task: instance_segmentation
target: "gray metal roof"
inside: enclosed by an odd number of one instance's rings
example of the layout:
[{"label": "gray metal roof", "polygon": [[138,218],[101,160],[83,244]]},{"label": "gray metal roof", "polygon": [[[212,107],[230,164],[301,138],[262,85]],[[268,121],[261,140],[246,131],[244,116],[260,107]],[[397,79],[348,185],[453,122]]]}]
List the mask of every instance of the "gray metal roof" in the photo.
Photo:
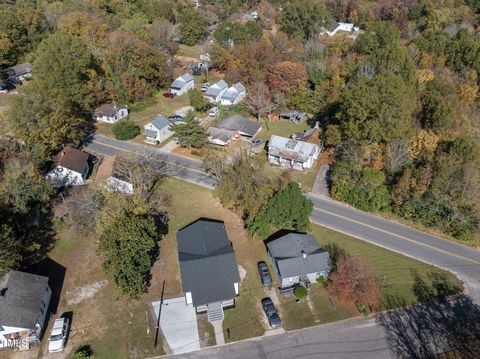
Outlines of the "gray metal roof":
[{"label": "gray metal roof", "polygon": [[317,150],[318,152],[318,146],[315,144],[302,141],[294,140],[284,137],[272,135],[269,141],[268,146],[270,155],[278,156],[289,159],[302,162],[306,162],[311,155],[312,157]]},{"label": "gray metal roof", "polygon": [[209,127],[207,131],[208,135],[209,135],[208,139],[213,142],[218,141],[225,143],[227,143],[235,136],[236,132],[237,131],[232,131],[225,129],[213,127]]},{"label": "gray metal roof", "polygon": [[228,116],[219,123],[213,127],[224,129],[232,131],[239,131],[243,135],[253,137],[262,127],[260,123],[252,121],[247,120],[239,115],[232,115]]},{"label": "gray metal roof", "polygon": [[233,85],[225,91],[221,98],[221,99],[228,100],[233,102],[236,97],[242,92],[245,90],[245,87],[239,82]]},{"label": "gray metal roof", "polygon": [[0,297],[0,326],[10,326],[29,329],[34,329],[39,315],[44,295],[48,286],[48,278],[41,276],[13,270],[0,279],[0,290],[4,289],[4,295]]},{"label": "gray metal roof", "polygon": [[228,84],[223,80],[221,80],[219,81],[213,85],[207,88],[207,90],[205,93],[206,96],[216,97],[221,91],[228,87]]},{"label": "gray metal roof", "polygon": [[159,130],[164,128],[165,127],[169,126],[169,122],[167,118],[165,116],[161,115],[159,115],[150,122]]},{"label": "gray metal roof", "polygon": [[154,138],[157,136],[157,132],[156,132],[152,130],[144,129],[144,133],[143,131],[144,136]]},{"label": "gray metal roof", "polygon": [[188,82],[194,80],[194,78],[189,73],[185,73],[174,80],[170,87],[176,89],[180,89]]},{"label": "gray metal roof", "polygon": [[[286,235],[267,243],[268,250],[272,258],[276,261],[277,267],[282,277],[290,277],[312,273],[325,271],[330,272],[330,258],[328,252],[322,250],[314,237],[306,234],[290,233]],[[306,253],[306,258],[302,255]]]},{"label": "gray metal roof", "polygon": [[240,282],[240,278],[235,254],[226,232],[223,222],[208,220],[199,220],[177,232],[177,243],[183,289],[184,293],[191,292],[193,304],[195,306],[236,298],[234,283]]}]

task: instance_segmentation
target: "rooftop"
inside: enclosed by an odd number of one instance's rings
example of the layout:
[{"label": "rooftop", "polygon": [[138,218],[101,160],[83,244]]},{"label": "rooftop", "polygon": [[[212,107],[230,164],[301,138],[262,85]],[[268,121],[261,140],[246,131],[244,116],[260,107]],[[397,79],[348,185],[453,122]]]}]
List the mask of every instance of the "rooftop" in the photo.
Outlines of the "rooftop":
[{"label": "rooftop", "polygon": [[185,73],[178,77],[174,80],[170,87],[176,89],[180,89],[188,82],[194,80],[194,78],[189,73]]},{"label": "rooftop", "polygon": [[260,123],[248,120],[239,115],[232,115],[226,117],[219,123],[211,127],[214,127],[231,131],[239,131],[241,134],[253,137],[262,127]]},{"label": "rooftop", "polygon": [[245,90],[245,87],[239,82],[238,82],[227,89],[224,93],[221,98],[225,100],[233,101],[239,94]]},{"label": "rooftop", "polygon": [[103,104],[96,108],[94,112],[95,116],[108,116],[106,117],[114,116],[117,112],[118,110],[127,108],[124,106],[116,104],[118,103],[112,102],[114,103]]},{"label": "rooftop", "polygon": [[72,147],[66,147],[60,151],[53,159],[54,164],[57,166],[61,166],[65,168],[69,169],[78,173],[83,173],[85,167],[88,163],[89,155],[86,153]]},{"label": "rooftop", "polygon": [[162,115],[159,115],[151,121],[152,125],[154,125],[157,129],[161,129],[165,127],[169,126],[169,122],[167,118],[166,117]]},{"label": "rooftop", "polygon": [[218,82],[211,86],[207,88],[206,92],[205,93],[206,96],[216,97],[221,91],[228,87],[228,84],[223,80],[219,80]]},{"label": "rooftop", "polygon": [[318,150],[318,146],[315,144],[302,141],[294,140],[290,138],[272,135],[268,144],[269,150],[269,154],[274,156],[278,156],[292,160],[304,162]]}]

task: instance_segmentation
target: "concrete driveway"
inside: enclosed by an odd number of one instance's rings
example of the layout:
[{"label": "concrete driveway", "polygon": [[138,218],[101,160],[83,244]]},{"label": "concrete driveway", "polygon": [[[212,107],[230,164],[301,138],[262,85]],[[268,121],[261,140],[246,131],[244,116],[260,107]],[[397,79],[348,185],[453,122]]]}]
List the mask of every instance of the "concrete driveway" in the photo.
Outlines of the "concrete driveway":
[{"label": "concrete driveway", "polygon": [[[197,317],[193,306],[187,306],[184,297],[170,299],[164,300],[160,312],[160,327],[165,338],[173,354],[186,353],[200,349],[200,340],[198,332]],[[158,319],[160,305],[160,301],[152,302],[156,317]]]}]

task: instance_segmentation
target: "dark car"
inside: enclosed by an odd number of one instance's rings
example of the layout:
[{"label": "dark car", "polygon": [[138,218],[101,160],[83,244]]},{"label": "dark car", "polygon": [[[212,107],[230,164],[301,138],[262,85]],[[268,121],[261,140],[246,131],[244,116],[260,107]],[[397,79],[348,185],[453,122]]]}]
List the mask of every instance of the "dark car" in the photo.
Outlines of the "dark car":
[{"label": "dark car", "polygon": [[183,117],[178,115],[173,115],[168,117],[168,121],[172,123],[182,122],[183,121]]},{"label": "dark car", "polygon": [[272,285],[272,280],[267,264],[264,262],[262,261],[258,263],[258,268],[262,283],[265,287],[268,287]]},{"label": "dark car", "polygon": [[161,95],[163,95],[163,97],[170,98],[176,97],[174,96],[176,95],[170,92],[165,92]]},{"label": "dark car", "polygon": [[0,83],[0,93],[6,93],[8,92],[8,88],[6,84]]},{"label": "dark car", "polygon": [[251,141],[251,145],[254,147],[256,147],[262,144],[263,142],[263,141],[259,139],[255,139]]},{"label": "dark car", "polygon": [[281,320],[279,316],[278,312],[272,301],[268,296],[267,298],[263,298],[261,302],[262,303],[262,307],[267,317],[270,326],[275,329],[281,327]]}]

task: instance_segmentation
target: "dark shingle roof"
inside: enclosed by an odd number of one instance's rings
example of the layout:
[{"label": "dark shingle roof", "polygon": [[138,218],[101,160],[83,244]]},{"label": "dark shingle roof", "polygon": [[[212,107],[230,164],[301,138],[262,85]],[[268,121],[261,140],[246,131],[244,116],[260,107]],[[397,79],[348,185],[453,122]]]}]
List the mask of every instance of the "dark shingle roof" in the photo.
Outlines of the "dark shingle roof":
[{"label": "dark shingle roof", "polygon": [[193,305],[196,306],[234,298],[236,296],[234,284],[240,280],[235,254],[226,232],[223,222],[208,220],[199,220],[177,232],[177,241],[183,289],[184,293],[191,292]]},{"label": "dark shingle roof", "polygon": [[[322,250],[314,237],[310,235],[295,233],[290,233],[266,244],[270,255],[276,260],[281,277],[289,277],[324,271],[330,272],[330,260],[328,252]],[[307,258],[302,257],[304,252]]]},{"label": "dark shingle roof", "polygon": [[228,130],[233,131],[239,131],[243,135],[252,137],[262,128],[260,123],[247,120],[241,116],[237,115],[233,115],[227,117],[220,122],[216,125],[214,127]]},{"label": "dark shingle roof", "polygon": [[53,160],[55,164],[79,173],[83,173],[84,169],[88,162],[89,155],[86,153],[71,147],[65,147],[55,156]]},{"label": "dark shingle roof", "polygon": [[126,107],[115,103],[106,103],[108,104],[103,104],[96,108],[94,112],[95,116],[105,116],[109,117],[113,116],[121,109],[126,109]]},{"label": "dark shingle roof", "polygon": [[0,297],[0,325],[17,327],[29,329],[34,329],[40,310],[43,298],[48,285],[48,278],[23,272],[12,270],[0,279],[0,289],[4,289],[4,295]]},{"label": "dark shingle roof", "polygon": [[3,70],[3,72],[7,78],[13,78],[23,76],[31,73],[32,71],[32,65],[29,63],[21,63],[23,64],[18,64],[16,65]]}]

